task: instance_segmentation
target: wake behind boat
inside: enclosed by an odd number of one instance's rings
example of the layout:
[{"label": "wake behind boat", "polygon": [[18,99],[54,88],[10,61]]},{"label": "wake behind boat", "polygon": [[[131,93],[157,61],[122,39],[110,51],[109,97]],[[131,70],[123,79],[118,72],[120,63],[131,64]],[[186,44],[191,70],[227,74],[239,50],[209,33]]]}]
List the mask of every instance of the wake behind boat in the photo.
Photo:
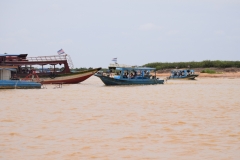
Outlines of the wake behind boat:
[{"label": "wake behind boat", "polygon": [[[116,65],[112,64],[109,68],[109,71],[111,72],[104,74],[106,73],[100,72],[96,73],[95,76],[99,77],[105,85],[138,85],[142,84],[146,85],[153,84],[163,84],[165,80],[161,80],[156,77],[156,69],[155,68],[141,67],[134,67],[123,65]],[[153,75],[152,76],[151,72],[154,72],[155,74]]]}]

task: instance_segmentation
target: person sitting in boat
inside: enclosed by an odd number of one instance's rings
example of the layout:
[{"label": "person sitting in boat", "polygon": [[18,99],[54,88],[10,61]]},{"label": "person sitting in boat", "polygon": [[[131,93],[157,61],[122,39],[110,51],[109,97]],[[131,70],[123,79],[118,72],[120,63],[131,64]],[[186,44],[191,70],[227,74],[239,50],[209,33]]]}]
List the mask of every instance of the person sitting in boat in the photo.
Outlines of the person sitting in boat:
[{"label": "person sitting in boat", "polygon": [[123,78],[127,78],[127,73],[125,72],[123,76]]},{"label": "person sitting in boat", "polygon": [[139,71],[138,73],[137,71],[137,76],[141,76],[141,71]]},{"label": "person sitting in boat", "polygon": [[137,72],[135,70],[134,72],[134,77],[136,77],[137,76]]},{"label": "person sitting in boat", "polygon": [[135,78],[134,77],[134,73],[131,73],[130,76],[131,79]]},{"label": "person sitting in boat", "polygon": [[112,77],[112,70],[110,68],[109,73],[109,77]]},{"label": "person sitting in boat", "polygon": [[179,71],[179,77],[183,76],[182,75],[182,71]]},{"label": "person sitting in boat", "polygon": [[106,76],[110,77],[109,76],[111,75],[111,71],[110,73],[111,70],[107,70],[106,72]]},{"label": "person sitting in boat", "polygon": [[127,77],[130,78],[132,78],[132,73],[129,73]]},{"label": "person sitting in boat", "polygon": [[146,71],[146,75],[149,75],[150,72],[148,71]]}]

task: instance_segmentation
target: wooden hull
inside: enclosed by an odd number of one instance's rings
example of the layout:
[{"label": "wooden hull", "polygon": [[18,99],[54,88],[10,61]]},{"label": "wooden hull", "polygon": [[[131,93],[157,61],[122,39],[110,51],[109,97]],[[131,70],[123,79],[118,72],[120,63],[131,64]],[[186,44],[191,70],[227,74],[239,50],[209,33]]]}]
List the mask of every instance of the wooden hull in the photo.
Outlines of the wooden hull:
[{"label": "wooden hull", "polygon": [[94,75],[98,77],[102,80],[102,81],[104,84],[108,86],[109,85],[143,85],[158,84],[163,84],[164,82],[164,80],[154,79],[125,79],[127,80],[120,79],[116,79],[105,76],[100,75],[96,74]]},{"label": "wooden hull", "polygon": [[94,74],[102,68],[95,68],[97,69],[92,69],[87,71],[71,74],[65,75],[58,77],[53,78],[55,79],[47,78],[40,78],[42,82],[40,83],[45,84],[56,84],[60,83],[67,84],[74,84],[79,83],[87,79],[93,75]]},{"label": "wooden hull", "polygon": [[41,87],[41,83],[32,82],[28,81],[10,80],[0,80],[0,89],[40,89]]}]

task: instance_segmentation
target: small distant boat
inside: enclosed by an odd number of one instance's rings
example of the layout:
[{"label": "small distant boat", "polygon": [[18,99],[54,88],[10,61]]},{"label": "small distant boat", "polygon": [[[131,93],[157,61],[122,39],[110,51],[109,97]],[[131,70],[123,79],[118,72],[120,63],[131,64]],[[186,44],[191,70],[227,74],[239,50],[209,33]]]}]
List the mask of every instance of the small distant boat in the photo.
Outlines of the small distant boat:
[{"label": "small distant boat", "polygon": [[[144,84],[142,85],[159,84],[163,84],[164,82],[164,80],[159,80],[161,79],[156,78],[156,69],[155,68],[141,67],[132,67],[124,65],[125,66],[119,67],[122,65],[115,65],[117,66],[113,66],[109,67],[109,72],[107,73],[100,72],[100,71],[95,74],[95,76],[99,77],[105,85],[137,85]],[[154,72],[155,74],[153,75],[149,74],[152,72]]]},{"label": "small distant boat", "polygon": [[169,79],[185,79],[194,80],[198,75],[199,74],[195,74],[194,71],[195,70],[189,69],[176,69],[171,71],[171,75],[168,77],[166,78]]}]

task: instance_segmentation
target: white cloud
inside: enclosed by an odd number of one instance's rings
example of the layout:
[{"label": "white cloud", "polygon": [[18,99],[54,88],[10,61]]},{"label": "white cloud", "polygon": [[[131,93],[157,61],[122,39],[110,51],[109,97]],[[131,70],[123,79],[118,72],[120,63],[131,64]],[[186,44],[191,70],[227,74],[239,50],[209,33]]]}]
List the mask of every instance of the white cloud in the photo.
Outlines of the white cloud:
[{"label": "white cloud", "polygon": [[156,25],[152,23],[145,23],[147,24],[140,25],[139,30],[144,30],[145,31],[150,30],[154,30],[161,29],[161,27]]},{"label": "white cloud", "polygon": [[70,39],[66,39],[62,41],[58,44],[64,45],[68,45],[73,43],[74,42]]},{"label": "white cloud", "polygon": [[29,30],[25,29],[21,29],[17,30],[13,32],[11,32],[7,34],[2,38],[0,40],[0,45],[3,45],[4,47],[9,46],[15,46],[19,44],[20,43],[24,44],[28,44],[35,43],[35,38],[30,36],[30,34]]},{"label": "white cloud", "polygon": [[63,45],[68,45],[73,43],[73,40],[69,39],[64,39],[66,40],[58,41],[51,41],[47,43],[47,44],[51,46],[58,45],[65,46]]},{"label": "white cloud", "polygon": [[10,33],[9,34],[8,36],[13,37],[24,37],[29,36],[29,32],[30,34],[29,30],[28,30],[24,28],[23,28],[21,29],[20,29]]},{"label": "white cloud", "polygon": [[177,30],[171,30],[167,32],[167,35],[176,35],[180,32]]},{"label": "white cloud", "polygon": [[5,46],[1,48],[5,48],[6,46],[6,48],[14,45],[17,44],[17,40],[14,38],[0,38],[0,46]]},{"label": "white cloud", "polygon": [[53,41],[49,41],[51,42],[46,43],[51,46],[56,45],[57,45],[57,42]]},{"label": "white cloud", "polygon": [[224,35],[226,33],[222,30],[216,30],[215,29],[214,34],[219,35]]},{"label": "white cloud", "polygon": [[53,10],[57,10],[58,11],[62,10],[62,7],[58,4],[52,4],[51,7]]}]

